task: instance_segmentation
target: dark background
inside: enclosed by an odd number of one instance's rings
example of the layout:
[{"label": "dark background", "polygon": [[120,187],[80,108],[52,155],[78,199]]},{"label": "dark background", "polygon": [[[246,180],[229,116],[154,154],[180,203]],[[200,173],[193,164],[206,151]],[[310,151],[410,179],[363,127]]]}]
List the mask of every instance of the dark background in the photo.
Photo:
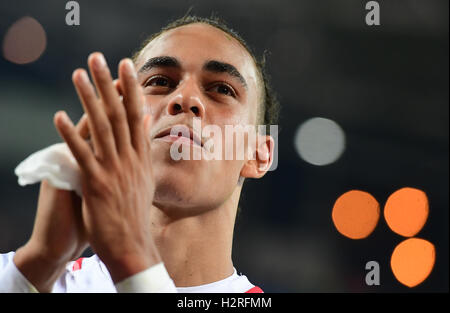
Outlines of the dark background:
[{"label": "dark background", "polygon": [[[102,51],[111,65],[132,54],[146,36],[157,31],[170,20],[180,17],[192,6],[194,15],[209,16],[214,11],[243,36],[259,55],[266,49],[271,52],[267,67],[282,105],[279,139],[279,167],[261,180],[246,182],[236,227],[233,252],[235,267],[268,292],[449,292],[448,226],[449,148],[448,1],[379,1],[381,9],[381,26],[365,25],[365,1],[352,0],[334,1],[277,1],[273,0],[243,1],[95,1],[80,0],[81,26],[66,26],[66,1],[0,1],[0,39],[17,19],[30,15],[41,23],[47,33],[47,49],[37,61],[26,65],[17,65],[0,58],[0,253],[15,250],[27,241],[31,233],[39,185],[20,187],[14,174],[14,167],[30,153],[61,140],[52,124],[53,113],[63,108],[76,121],[83,113],[71,82],[71,73],[77,67],[85,67],[89,52]],[[422,189],[429,196],[430,214],[424,229],[416,236],[430,241],[436,246],[436,264],[431,274],[423,284],[411,289],[402,285],[394,278],[389,265],[390,256],[394,248],[403,238],[393,233],[382,218],[371,236],[363,240],[350,240],[339,234],[332,224],[331,210],[337,197],[352,188],[370,192],[383,206],[390,193],[407,186]],[[301,123],[312,117],[325,117],[338,123],[346,134],[346,150],[336,162],[325,166],[314,166],[301,159],[294,146],[294,135]],[[381,267],[381,286],[365,285],[365,263],[376,260]]]}]

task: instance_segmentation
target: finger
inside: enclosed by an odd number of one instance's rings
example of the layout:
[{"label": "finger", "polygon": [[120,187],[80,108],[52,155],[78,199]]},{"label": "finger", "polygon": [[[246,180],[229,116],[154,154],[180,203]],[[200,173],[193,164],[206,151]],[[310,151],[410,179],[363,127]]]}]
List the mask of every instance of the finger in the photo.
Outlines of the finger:
[{"label": "finger", "polygon": [[123,59],[119,65],[119,71],[120,87],[123,92],[123,101],[126,111],[132,145],[138,151],[143,151],[145,140],[144,136],[142,106],[143,108],[143,96],[142,89],[137,80],[137,75],[132,62],[130,59]]},{"label": "finger", "polygon": [[77,69],[74,73],[72,79],[84,109],[88,117],[88,123],[94,145],[95,151],[99,158],[105,160],[108,158],[112,158],[117,155],[112,130],[108,118],[101,105],[100,101],[97,97],[93,86],[90,82],[86,71],[82,69]]},{"label": "finger", "polygon": [[95,85],[100,95],[105,110],[112,128],[117,150],[119,153],[130,147],[130,135],[127,123],[126,113],[121,101],[120,102],[119,94],[113,83],[110,71],[102,54],[100,53],[92,53],[90,56],[88,61]]},{"label": "finger", "polygon": [[120,85],[120,81],[119,79],[115,79],[113,82],[114,85],[119,95],[119,98],[123,106],[123,94],[122,89]]},{"label": "finger", "polygon": [[146,135],[150,133],[151,120],[151,116],[149,114],[145,114],[143,118],[143,122],[144,136],[147,141],[147,142],[149,146],[151,141],[150,136]]},{"label": "finger", "polygon": [[86,140],[89,139],[90,136],[88,124],[88,118],[86,114],[83,114],[76,126],[76,130],[79,135],[84,139]]},{"label": "finger", "polygon": [[120,85],[120,81],[119,79],[115,79],[113,82],[114,85],[117,91],[120,96],[121,100],[122,99],[123,93]]},{"label": "finger", "polygon": [[60,111],[55,114],[54,119],[54,123],[59,133],[63,139],[67,144],[78,164],[80,168],[85,174],[92,175],[98,168],[98,164],[96,159],[94,155],[87,142],[80,136],[75,127],[70,119],[64,111]]}]

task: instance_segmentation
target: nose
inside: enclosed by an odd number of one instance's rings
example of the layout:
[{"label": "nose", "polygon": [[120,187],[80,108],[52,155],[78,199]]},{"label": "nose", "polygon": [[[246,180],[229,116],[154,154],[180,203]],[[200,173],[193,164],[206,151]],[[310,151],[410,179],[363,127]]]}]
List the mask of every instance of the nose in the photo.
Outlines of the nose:
[{"label": "nose", "polygon": [[169,100],[168,107],[168,113],[171,115],[175,115],[183,113],[190,114],[196,117],[203,118],[205,113],[205,107],[202,98],[200,89],[193,80],[185,82],[177,88],[177,90],[173,93],[173,97]]}]

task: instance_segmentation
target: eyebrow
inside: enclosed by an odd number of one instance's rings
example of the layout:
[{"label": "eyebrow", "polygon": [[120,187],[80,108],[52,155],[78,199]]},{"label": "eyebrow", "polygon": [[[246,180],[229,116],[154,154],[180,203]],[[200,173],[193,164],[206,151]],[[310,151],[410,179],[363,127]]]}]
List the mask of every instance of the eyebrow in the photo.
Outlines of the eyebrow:
[{"label": "eyebrow", "polygon": [[244,78],[240,73],[233,65],[226,63],[214,60],[210,60],[205,63],[203,67],[203,70],[216,73],[227,73],[232,76],[238,79],[239,81],[246,90],[247,88],[247,84]]},{"label": "eyebrow", "polygon": [[153,57],[146,61],[144,65],[140,68],[138,72],[141,73],[149,71],[153,68],[162,67],[182,68],[179,62],[176,58],[168,56],[159,56],[157,57]]},{"label": "eyebrow", "polygon": [[[219,61],[215,60],[210,60],[204,63],[202,70],[215,73],[226,73],[233,77],[237,78],[238,80],[245,89],[248,89],[247,84],[244,78],[237,69],[233,65]],[[160,67],[169,68],[176,68],[180,69],[181,65],[179,61],[175,58],[170,56],[160,56],[154,57],[146,61],[144,65],[140,68],[138,72],[141,73],[147,72],[154,68],[162,68]]]}]

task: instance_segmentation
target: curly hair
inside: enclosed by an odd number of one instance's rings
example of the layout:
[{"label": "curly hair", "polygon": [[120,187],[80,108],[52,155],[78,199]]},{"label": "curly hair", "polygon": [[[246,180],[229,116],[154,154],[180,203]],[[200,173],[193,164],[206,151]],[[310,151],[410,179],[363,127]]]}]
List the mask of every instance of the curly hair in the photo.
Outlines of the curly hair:
[{"label": "curly hair", "polygon": [[229,27],[227,25],[223,20],[213,14],[210,18],[199,17],[188,13],[186,15],[171,22],[165,26],[158,32],[151,35],[145,40],[137,52],[135,52],[132,58],[135,63],[144,48],[153,40],[165,32],[172,29],[191,24],[198,23],[203,23],[214,27],[222,31],[236,39],[247,51],[253,59],[257,72],[259,82],[261,87],[260,94],[260,110],[258,110],[258,123],[263,124],[267,126],[277,124],[278,122],[280,106],[278,99],[270,84],[270,78],[265,69],[267,51],[264,52],[260,60],[258,60],[252,50],[242,37],[235,31]]}]

